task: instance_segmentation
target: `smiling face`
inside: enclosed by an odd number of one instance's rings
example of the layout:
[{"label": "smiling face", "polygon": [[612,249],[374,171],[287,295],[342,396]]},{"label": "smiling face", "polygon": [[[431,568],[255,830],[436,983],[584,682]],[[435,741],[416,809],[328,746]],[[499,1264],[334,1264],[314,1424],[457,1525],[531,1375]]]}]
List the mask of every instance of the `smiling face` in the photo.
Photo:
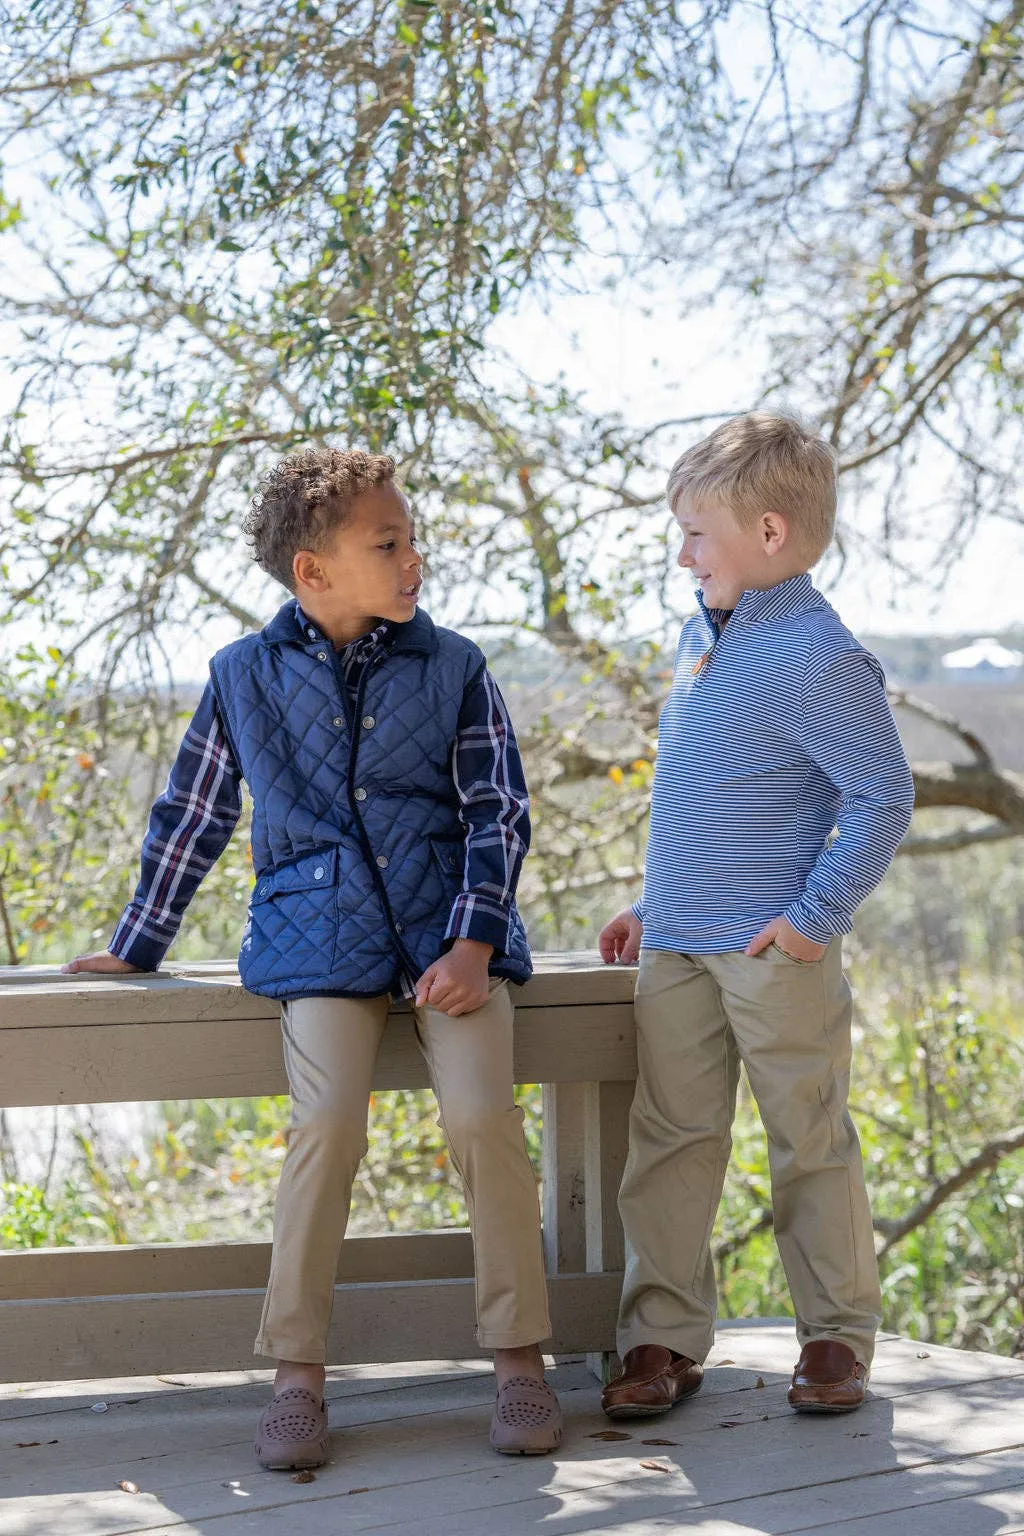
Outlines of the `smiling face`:
[{"label": "smiling face", "polygon": [[382,619],[404,624],[414,617],[422,581],[423,558],[416,546],[414,527],[407,500],[392,482],[366,489],[354,498],[345,519],[329,536],[322,552],[298,551],[293,562],[296,595],[304,611],[338,647],[372,630]]},{"label": "smiling face", "polygon": [[677,498],[673,514],[684,537],[677,564],[691,573],[708,609],[734,610],[745,590],[765,590],[793,575],[790,558],[792,550],[786,550],[788,531],[786,520],[774,512],[763,513],[754,524],[741,523],[725,504],[705,500],[698,503],[684,493]]}]

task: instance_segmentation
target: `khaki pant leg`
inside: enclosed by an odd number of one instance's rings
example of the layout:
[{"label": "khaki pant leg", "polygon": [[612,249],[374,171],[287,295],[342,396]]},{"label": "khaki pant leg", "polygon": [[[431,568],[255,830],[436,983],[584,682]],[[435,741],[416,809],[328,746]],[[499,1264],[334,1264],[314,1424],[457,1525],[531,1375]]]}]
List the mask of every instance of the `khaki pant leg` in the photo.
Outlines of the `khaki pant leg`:
[{"label": "khaki pant leg", "polygon": [[738,953],[708,957],[709,967],[720,982],[722,998],[767,1133],[776,1239],[789,1284],[801,1344],[814,1339],[836,1339],[850,1346],[860,1361],[869,1367],[882,1308],[871,1219],[859,1142],[847,1107],[851,1056],[851,994],[842,969],[841,941],[836,939],[820,962],[805,964],[791,960],[774,946],[755,958]]},{"label": "khaki pant leg", "polygon": [[709,1245],[729,1157],[738,1072],[736,1052],[715,979],[701,957],[645,949],[641,954],[635,1002],[638,1056],[638,1082],[630,1117],[629,1150],[619,1200],[627,1247],[624,1288],[619,1317],[618,1344],[620,1355],[638,1344],[658,1343],[702,1362],[713,1344],[717,1291]]},{"label": "khaki pant leg", "polygon": [[390,1001],[386,995],[370,999],[306,998],[282,1006],[284,1057],[293,1104],[286,1151],[276,1198],[271,1272],[255,1352],[281,1360],[324,1363],[339,1253],[347,1224],[353,1179],[367,1147],[367,1111],[374,1067]]},{"label": "khaki pant leg", "polygon": [[512,1348],[536,1343],[550,1336],[537,1183],[526,1149],[521,1108],[515,1104],[513,1089],[513,1007],[506,982],[494,983],[489,1001],[472,1013],[454,1018],[428,1006],[416,1010],[418,1035],[438,1103],[440,1122],[464,1185],[474,1244],[478,1343],[487,1349]]}]

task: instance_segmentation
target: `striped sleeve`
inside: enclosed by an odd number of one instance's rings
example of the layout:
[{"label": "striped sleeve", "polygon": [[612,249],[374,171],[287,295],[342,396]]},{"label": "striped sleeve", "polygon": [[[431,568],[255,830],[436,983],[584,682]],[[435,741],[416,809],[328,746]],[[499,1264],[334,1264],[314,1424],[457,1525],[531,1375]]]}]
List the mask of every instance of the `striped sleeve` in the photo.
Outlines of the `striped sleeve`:
[{"label": "striped sleeve", "polygon": [[184,912],[202,879],[226,847],[240,816],[242,776],[225,735],[212,687],[208,684],[182,741],[165,789],[152,808],[141,855],[141,877],[133,898],[124,911],[108,948],[111,953],[144,970],[156,970],[175,937]]},{"label": "striped sleeve", "polygon": [[446,931],[446,945],[461,937],[491,944],[498,955],[508,951],[511,910],[523,859],[530,843],[529,799],[515,734],[501,693],[486,667],[482,667],[463,696],[453,754],[453,778],[460,802],[460,817],[465,827],[465,870],[463,888],[455,900]]},{"label": "striped sleeve", "polygon": [[802,744],[807,753],[840,793],[841,803],[836,822],[838,836],[826,845],[810,871],[802,896],[783,914],[802,935],[821,944],[851,929],[856,908],[883,877],[910,823],[914,797],[913,780],[886,697],[881,667],[869,653],[858,649],[835,656],[819,669],[811,669],[804,684]]}]

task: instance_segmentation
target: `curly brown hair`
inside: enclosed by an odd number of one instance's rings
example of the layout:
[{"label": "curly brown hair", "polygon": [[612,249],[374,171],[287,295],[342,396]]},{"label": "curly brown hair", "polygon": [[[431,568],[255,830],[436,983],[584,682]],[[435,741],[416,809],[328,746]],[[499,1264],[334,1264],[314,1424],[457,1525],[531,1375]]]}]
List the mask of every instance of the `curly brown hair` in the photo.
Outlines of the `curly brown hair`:
[{"label": "curly brown hair", "polygon": [[292,566],[295,553],[303,549],[322,551],[329,535],[348,520],[353,500],[362,492],[393,481],[397,465],[391,456],[360,451],[310,448],[285,457],[265,474],[242,525],[256,562],[291,591],[295,590]]}]

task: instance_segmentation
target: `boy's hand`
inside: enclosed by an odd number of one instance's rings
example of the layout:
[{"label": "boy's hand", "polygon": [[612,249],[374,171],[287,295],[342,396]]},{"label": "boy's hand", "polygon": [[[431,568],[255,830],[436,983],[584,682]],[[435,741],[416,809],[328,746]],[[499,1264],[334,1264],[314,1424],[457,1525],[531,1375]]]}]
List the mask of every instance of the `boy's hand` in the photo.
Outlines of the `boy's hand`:
[{"label": "boy's hand", "polygon": [[107,951],[101,951],[76,957],[59,968],[65,973],[88,972],[114,974],[140,973],[141,969],[123,960]]},{"label": "boy's hand", "polygon": [[620,963],[626,965],[635,964],[638,960],[642,935],[642,924],[631,908],[627,908],[611,920],[601,931],[598,942],[600,954],[606,964]]},{"label": "boy's hand", "polygon": [[428,1005],[452,1017],[468,1014],[486,1003],[490,994],[488,964],[493,952],[493,945],[469,939],[457,939],[450,950],[430,966],[419,979],[416,986],[415,1002],[417,1006]]},{"label": "boy's hand", "polygon": [[780,916],[772,921],[751,940],[744,953],[750,956],[756,956],[773,944],[791,958],[804,963],[812,963],[822,958],[826,951],[827,945],[815,942],[802,934],[784,917]]}]

